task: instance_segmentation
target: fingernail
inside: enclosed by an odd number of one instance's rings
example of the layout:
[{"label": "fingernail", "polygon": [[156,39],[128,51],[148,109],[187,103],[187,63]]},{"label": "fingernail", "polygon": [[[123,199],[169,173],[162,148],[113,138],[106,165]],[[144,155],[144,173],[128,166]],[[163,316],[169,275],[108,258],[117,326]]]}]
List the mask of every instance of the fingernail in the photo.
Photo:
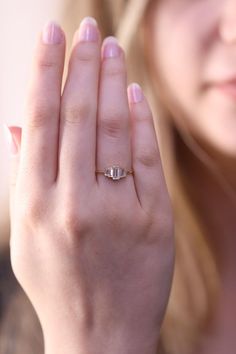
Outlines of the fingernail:
[{"label": "fingernail", "polygon": [[142,101],[144,97],[142,90],[139,84],[135,83],[134,83],[129,86],[128,94],[129,96],[129,101],[132,103],[137,103]]},{"label": "fingernail", "polygon": [[15,141],[13,136],[8,126],[4,123],[3,125],[5,138],[8,148],[10,148],[10,152],[13,154],[17,154],[18,152],[18,146]]},{"label": "fingernail", "polygon": [[44,26],[42,32],[42,37],[43,43],[48,44],[58,44],[62,42],[63,37],[63,33],[61,27],[54,21],[48,21]]},{"label": "fingernail", "polygon": [[81,21],[77,37],[77,41],[90,41],[94,42],[98,40],[99,36],[97,22],[93,17],[86,17]]},{"label": "fingernail", "polygon": [[103,45],[103,58],[112,58],[120,56],[121,50],[119,46],[118,42],[116,38],[112,36],[105,38]]}]

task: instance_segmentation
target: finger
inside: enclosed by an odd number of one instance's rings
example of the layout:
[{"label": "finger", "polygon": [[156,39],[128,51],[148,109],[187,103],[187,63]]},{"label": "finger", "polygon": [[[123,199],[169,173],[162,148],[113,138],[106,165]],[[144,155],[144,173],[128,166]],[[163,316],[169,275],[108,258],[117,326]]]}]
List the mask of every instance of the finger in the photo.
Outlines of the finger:
[{"label": "finger", "polygon": [[137,193],[141,204],[144,209],[151,211],[156,210],[156,206],[160,204],[164,207],[164,203],[167,195],[167,190],[162,167],[157,139],[151,110],[141,88],[138,84],[131,84],[128,88],[128,93],[132,123],[132,145],[133,157],[134,179]]},{"label": "finger", "polygon": [[95,19],[88,17],[82,21],[79,29],[75,34],[73,42],[73,48],[70,60],[67,78],[62,98],[61,113],[61,123],[59,157],[59,179],[62,184],[72,186],[85,184],[90,188],[91,184],[95,182],[95,160],[96,138],[96,126],[97,104],[98,87],[100,64],[100,56],[101,36],[97,25]]},{"label": "finger", "polygon": [[19,166],[20,158],[20,157],[21,135],[22,131],[20,127],[10,126],[6,126],[8,125],[4,124],[5,137],[6,137],[8,145],[8,148],[10,152],[10,172],[9,177],[10,207],[10,213],[12,216],[12,212],[11,212],[13,204],[13,200],[15,195],[15,191],[17,180]]},{"label": "finger", "polygon": [[[131,137],[131,124],[127,92],[127,77],[125,59],[125,54],[114,37],[109,37],[105,39],[102,48],[102,63],[99,94],[98,119],[97,155],[97,166],[98,170],[103,170],[108,167],[113,165],[117,165],[129,170],[132,168]],[[124,193],[124,183],[130,189],[133,184],[133,177],[130,174],[119,182],[120,187],[116,186],[117,193],[121,187]],[[98,173],[97,179],[99,184],[105,183],[107,189],[107,178]],[[114,191],[113,181],[110,182],[111,187]]]},{"label": "finger", "polygon": [[20,175],[27,184],[36,183],[42,185],[47,185],[52,183],[55,179],[57,171],[57,161],[59,121],[61,90],[61,85],[63,72],[65,52],[65,38],[62,30],[55,22],[44,26],[44,29],[37,41],[32,73],[29,88],[29,93],[27,98],[26,115],[23,125],[21,154]]}]

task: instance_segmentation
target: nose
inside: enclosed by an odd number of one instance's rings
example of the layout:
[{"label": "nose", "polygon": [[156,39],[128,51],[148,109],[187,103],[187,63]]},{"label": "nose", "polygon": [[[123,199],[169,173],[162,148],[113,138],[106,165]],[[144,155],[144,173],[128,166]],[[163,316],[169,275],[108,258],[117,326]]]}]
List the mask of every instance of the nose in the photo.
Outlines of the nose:
[{"label": "nose", "polygon": [[219,26],[219,31],[221,36],[224,41],[230,43],[235,42],[236,44],[236,1],[234,0],[219,0],[222,1],[222,11],[221,22]]}]

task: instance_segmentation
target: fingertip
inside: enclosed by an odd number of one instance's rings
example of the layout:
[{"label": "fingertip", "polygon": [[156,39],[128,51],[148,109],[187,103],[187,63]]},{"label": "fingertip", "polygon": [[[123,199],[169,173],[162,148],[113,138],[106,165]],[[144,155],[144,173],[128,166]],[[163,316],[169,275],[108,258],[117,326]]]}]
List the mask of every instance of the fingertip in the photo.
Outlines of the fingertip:
[{"label": "fingertip", "polygon": [[141,87],[138,83],[133,83],[128,86],[128,98],[130,103],[135,104],[143,101],[144,97],[143,91]]},{"label": "fingertip", "polygon": [[63,42],[64,38],[64,32],[61,27],[56,21],[50,21],[52,20],[48,21],[44,24],[41,35],[41,39],[43,44],[52,45],[59,44]]}]

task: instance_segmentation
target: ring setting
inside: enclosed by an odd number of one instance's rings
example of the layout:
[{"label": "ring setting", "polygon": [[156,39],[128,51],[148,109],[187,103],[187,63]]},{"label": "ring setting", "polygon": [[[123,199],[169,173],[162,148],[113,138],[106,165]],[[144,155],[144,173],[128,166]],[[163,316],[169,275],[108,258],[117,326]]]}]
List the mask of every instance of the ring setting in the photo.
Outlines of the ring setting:
[{"label": "ring setting", "polygon": [[96,171],[96,173],[103,173],[105,177],[112,178],[114,180],[118,180],[125,177],[129,174],[133,174],[133,171],[131,170],[126,171],[124,168],[116,165],[106,167],[104,171]]}]

